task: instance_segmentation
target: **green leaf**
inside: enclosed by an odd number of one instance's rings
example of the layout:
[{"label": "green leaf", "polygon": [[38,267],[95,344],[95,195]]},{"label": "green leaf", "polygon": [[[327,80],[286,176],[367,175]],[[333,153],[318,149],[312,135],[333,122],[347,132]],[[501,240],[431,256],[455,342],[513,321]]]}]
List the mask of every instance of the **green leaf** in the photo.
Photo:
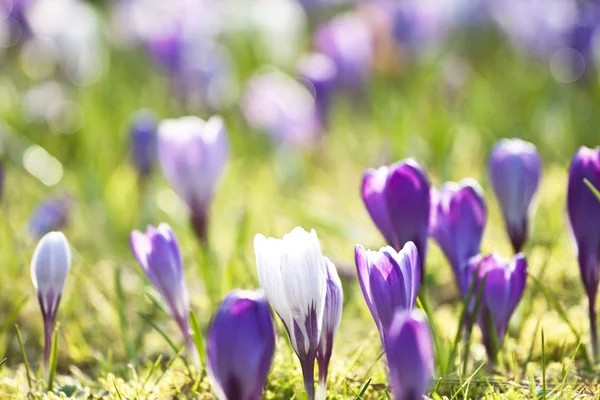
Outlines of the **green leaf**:
[{"label": "green leaf", "polygon": [[58,332],[59,326],[57,325],[54,330],[53,335],[52,345],[50,355],[49,365],[48,378],[47,385],[48,391],[52,391],[54,383],[55,376],[58,360],[57,347],[58,349]]},{"label": "green leaf", "polygon": [[474,290],[476,284],[476,280],[472,278],[472,282],[469,286],[467,294],[463,304],[459,319],[459,323],[455,337],[446,363],[445,371],[447,374],[450,370],[450,367],[455,357],[457,349],[461,341],[462,336],[466,318],[468,311],[469,305],[472,299]]},{"label": "green leaf", "polygon": [[590,189],[598,199],[600,202],[600,191],[595,187],[593,185],[587,178],[584,178],[584,182]]},{"label": "green leaf", "polygon": [[[176,346],[166,333],[153,321],[145,315],[141,313],[137,313],[142,319],[156,330],[163,338],[168,344],[177,355],[180,351],[180,348]],[[181,357],[181,358],[185,365],[191,377],[192,372],[188,362],[185,357]]]},{"label": "green leaf", "polygon": [[363,396],[368,388],[372,380],[372,378],[369,378],[365,384],[363,386],[361,390],[357,396],[355,400],[359,400],[363,399]]},{"label": "green leaf", "polygon": [[192,330],[192,338],[194,342],[199,358],[201,362],[201,369],[206,365],[205,360],[205,344],[204,339],[202,335],[202,332],[198,323],[197,319],[192,311],[190,311],[190,322]]},{"label": "green leaf", "polygon": [[16,333],[19,344],[22,357],[26,372],[26,373],[28,384],[30,391],[32,390],[32,381],[29,364],[28,361],[25,350],[22,338],[19,327],[15,324]]}]

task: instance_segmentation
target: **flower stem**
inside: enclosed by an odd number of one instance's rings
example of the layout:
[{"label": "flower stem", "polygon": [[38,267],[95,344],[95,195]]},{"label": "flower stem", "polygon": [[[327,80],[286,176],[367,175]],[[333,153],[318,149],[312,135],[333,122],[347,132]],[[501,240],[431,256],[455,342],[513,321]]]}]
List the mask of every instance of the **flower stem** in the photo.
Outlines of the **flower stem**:
[{"label": "flower stem", "polygon": [[308,400],[315,400],[314,375],[314,359],[309,361],[305,361],[301,362],[301,364],[304,381],[305,390],[308,396]]},{"label": "flower stem", "polygon": [[594,298],[590,297],[589,300],[589,309],[590,329],[594,362],[598,359],[598,344],[597,321],[597,314],[595,308],[595,295]]},{"label": "flower stem", "polygon": [[49,364],[51,353],[52,346],[53,342],[54,329],[54,325],[53,321],[45,318],[44,321],[44,369],[48,375],[49,371]]}]

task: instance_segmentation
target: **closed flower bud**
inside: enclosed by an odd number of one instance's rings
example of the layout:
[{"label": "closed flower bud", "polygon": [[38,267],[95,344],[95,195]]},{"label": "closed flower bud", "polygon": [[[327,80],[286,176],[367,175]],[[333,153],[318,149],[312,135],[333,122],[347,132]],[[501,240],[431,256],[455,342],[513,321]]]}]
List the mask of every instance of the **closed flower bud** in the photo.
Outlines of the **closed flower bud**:
[{"label": "closed flower bud", "polygon": [[158,128],[158,156],[164,175],[173,189],[190,208],[192,224],[200,241],[205,243],[207,239],[208,212],[216,186],[229,157],[227,133],[222,118],[214,115],[206,122],[196,117],[190,116],[177,119],[170,119],[161,121]]},{"label": "closed flower bud", "polygon": [[275,340],[274,328],[269,308],[263,296],[255,292],[240,290],[234,290],[227,295],[221,304],[209,328],[207,342],[207,357],[208,369],[218,398],[224,400],[259,400],[270,368],[274,352]]},{"label": "closed flower bud", "polygon": [[31,263],[31,275],[33,284],[36,291],[42,314],[44,323],[45,339],[44,363],[47,370],[48,366],[56,318],[57,310],[61,300],[64,284],[71,265],[71,254],[69,244],[63,233],[59,232],[49,232],[42,237],[37,246],[34,252]]},{"label": "closed flower bud", "polygon": [[463,297],[467,294],[466,276],[465,271],[469,259],[480,253],[480,247],[487,216],[486,206],[483,196],[483,191],[477,182],[471,179],[465,179],[458,183],[450,182],[444,184],[439,192],[432,188],[432,202],[431,234],[441,248],[452,267],[456,283]]},{"label": "closed flower bud", "polygon": [[319,368],[319,379],[317,399],[325,399],[326,395],[327,379],[329,364],[332,353],[334,340],[341,321],[343,302],[343,289],[335,265],[327,258],[325,257],[327,277],[327,287],[323,317],[323,323],[317,353],[317,361]]},{"label": "closed flower bud", "polygon": [[198,356],[190,331],[189,317],[190,305],[188,291],[183,272],[183,262],[178,243],[176,237],[168,224],[162,223],[156,228],[149,225],[145,233],[138,231],[132,231],[130,239],[131,249],[136,259],[142,268],[152,285],[160,295],[181,331],[186,341],[190,355],[195,363],[199,365]]},{"label": "closed flower bud", "polygon": [[71,196],[66,194],[55,196],[49,196],[42,201],[35,210],[28,223],[29,231],[34,238],[40,238],[47,233],[56,230],[64,229],[67,225],[69,221],[69,215],[73,205],[73,200]]},{"label": "closed flower bud", "polygon": [[567,197],[567,208],[572,231],[577,246],[578,260],[581,276],[589,301],[589,312],[594,350],[596,356],[598,355],[596,325],[596,315],[595,306],[598,288],[600,272],[600,201],[586,184],[584,180],[586,179],[596,188],[600,188],[600,147],[593,149],[581,147],[573,158],[569,171],[569,177]]},{"label": "closed flower bud", "polygon": [[492,185],[502,211],[507,231],[515,253],[521,251],[529,233],[529,219],[532,212],[530,205],[538,187],[541,176],[542,168],[540,157],[534,144],[518,139],[503,139],[497,143],[491,153],[489,165],[489,172]]},{"label": "closed flower bud", "polygon": [[428,323],[424,314],[418,309],[397,312],[394,317],[385,337],[384,345],[389,371],[391,385],[395,400],[415,400],[422,399],[431,382],[434,370],[434,356],[432,339]]},{"label": "closed flower bud", "polygon": [[327,286],[326,261],[322,254],[316,232],[313,230],[309,233],[300,227],[296,227],[282,239],[266,238],[261,234],[256,235],[254,243],[259,280],[267,299],[283,322],[290,337],[290,342],[301,363],[306,391],[310,400],[314,399],[314,364],[321,333]]},{"label": "closed flower bud", "polygon": [[[479,292],[479,285],[485,277],[485,285],[482,289],[482,294],[480,310],[477,318],[481,329],[484,343],[490,362],[495,363],[497,353],[502,345],[510,319],[521,299],[525,288],[527,277],[527,262],[525,256],[521,253],[514,256],[512,260],[507,260],[495,252],[486,256],[477,255],[469,260],[469,269],[472,279],[477,279],[474,293]],[[498,340],[495,344],[494,339]],[[491,331],[492,327],[495,331]]]},{"label": "closed flower bud", "polygon": [[430,182],[425,172],[413,159],[406,159],[388,167],[384,166],[376,170],[370,169],[365,172],[362,187],[362,198],[371,217],[387,241],[396,251],[400,251],[408,241],[413,241],[419,252],[420,267],[424,268],[426,260],[430,213]]},{"label": "closed flower bud", "polygon": [[133,116],[130,127],[131,141],[131,156],[132,162],[137,171],[139,176],[143,178],[149,176],[153,170],[156,158],[156,144],[157,140],[156,135],[157,124],[156,119],[152,111],[148,110],[141,110]]},{"label": "closed flower bud", "polygon": [[314,91],[315,103],[321,124],[326,127],[333,93],[335,86],[335,80],[337,76],[337,70],[335,65],[329,57],[320,53],[310,53],[305,55],[298,61],[297,72],[300,77],[305,80],[309,86],[309,90]]},{"label": "closed flower bud", "polygon": [[360,245],[355,245],[355,259],[359,281],[366,302],[379,330],[382,340],[397,310],[411,310],[415,305],[420,283],[420,265],[418,253],[416,247],[412,242],[408,242],[399,253],[390,247],[385,247],[377,251],[366,250]]}]

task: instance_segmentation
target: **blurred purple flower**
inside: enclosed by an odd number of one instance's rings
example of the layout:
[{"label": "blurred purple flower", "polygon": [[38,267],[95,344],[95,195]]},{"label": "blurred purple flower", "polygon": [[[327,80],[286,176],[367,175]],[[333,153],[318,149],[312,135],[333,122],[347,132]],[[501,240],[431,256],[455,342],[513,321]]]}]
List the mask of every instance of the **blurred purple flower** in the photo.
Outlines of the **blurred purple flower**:
[{"label": "blurred purple flower", "polygon": [[267,238],[260,233],[255,236],[254,244],[259,281],[267,299],[285,325],[292,346],[301,363],[305,387],[309,400],[314,400],[314,364],[321,336],[327,291],[327,273],[326,260],[322,255],[316,231],[306,232],[302,227],[296,227],[281,239]]},{"label": "blurred purple flower", "polygon": [[274,352],[275,342],[274,328],[269,308],[263,296],[255,292],[240,290],[230,291],[219,307],[215,316],[209,328],[207,342],[207,366],[218,398],[224,400],[259,400],[270,368]]},{"label": "blurred purple flower", "polygon": [[319,378],[317,399],[326,399],[326,394],[328,370],[333,348],[333,343],[341,321],[343,302],[343,289],[335,266],[329,259],[325,257],[327,280],[327,288],[324,308],[322,328],[316,357],[319,368]]},{"label": "blurred purple flower", "polygon": [[337,74],[336,66],[328,56],[318,53],[311,53],[303,56],[299,61],[297,67],[297,72],[300,77],[305,80],[309,87],[308,89],[314,92],[315,104],[321,125],[327,126],[327,120],[329,112],[332,95],[335,87],[335,81]]},{"label": "blurred purple flower", "polygon": [[412,241],[418,248],[422,279],[426,260],[430,213],[430,184],[426,173],[418,163],[412,159],[406,159],[389,166],[383,166],[377,169],[368,169],[364,174],[362,186],[362,198],[372,219],[387,241],[396,251],[400,251],[406,242]]},{"label": "blurred purple flower", "polygon": [[206,122],[196,117],[189,116],[176,119],[169,119],[161,121],[158,127],[158,158],[164,174],[173,189],[190,208],[192,224],[197,236],[202,243],[207,243],[208,212],[216,186],[229,158],[229,148],[226,129],[222,118],[218,116],[213,116]]},{"label": "blurred purple flower", "polygon": [[68,223],[69,219],[69,215],[73,205],[73,199],[68,193],[55,196],[50,196],[41,201],[30,219],[28,223],[30,234],[35,238],[40,238],[47,233],[51,231],[64,229]]},{"label": "blurred purple flower", "polygon": [[55,326],[57,310],[61,300],[64,284],[71,265],[71,253],[68,241],[63,233],[53,231],[44,235],[39,242],[34,252],[30,265],[32,282],[36,290],[43,318],[44,326],[44,365],[47,372],[48,370],[49,362]]},{"label": "blurred purple flower", "polygon": [[[470,279],[477,279],[475,294],[479,290],[478,286],[486,276],[485,286],[482,290],[481,306],[478,319],[489,360],[494,363],[496,359],[496,353],[502,345],[510,319],[524,293],[527,277],[527,262],[525,256],[521,253],[514,256],[512,260],[507,260],[495,252],[486,256],[478,255],[469,259],[469,267]],[[498,343],[494,343],[491,328],[493,328]]]},{"label": "blurred purple flower", "polygon": [[148,226],[145,233],[135,230],[131,232],[130,243],[132,252],[138,262],[153,286],[161,296],[182,333],[186,341],[187,349],[195,364],[199,366],[198,354],[191,336],[189,318],[190,304],[188,291],[183,272],[183,261],[177,240],[170,226],[166,223],[162,223],[156,228]]},{"label": "blurred purple flower", "polygon": [[412,242],[408,242],[398,253],[389,246],[383,248],[378,251],[366,250],[360,245],[355,245],[355,260],[359,281],[365,300],[379,330],[382,341],[396,311],[401,310],[410,310],[414,308],[420,284],[420,261],[416,247]]},{"label": "blurred purple flower", "polygon": [[589,301],[589,312],[593,345],[595,357],[598,355],[598,344],[595,306],[598,288],[600,271],[600,201],[585,183],[585,178],[595,187],[600,189],[600,147],[593,148],[581,147],[575,155],[570,165],[567,198],[567,208],[571,227],[576,243],[578,255],[578,261],[582,279]]},{"label": "blurred purple flower", "polygon": [[428,322],[424,314],[418,309],[404,310],[396,312],[385,337],[384,345],[389,371],[391,385],[395,400],[417,400],[422,398],[429,386],[434,372],[434,358],[433,344]]},{"label": "blurred purple flower", "polygon": [[241,101],[242,112],[248,124],[255,130],[264,131],[278,144],[296,147],[309,147],[322,135],[323,129],[322,122],[319,116],[320,111],[315,105],[315,99],[308,89],[292,78],[276,70],[267,70],[258,73],[251,77],[247,83]]},{"label": "blurred purple flower", "polygon": [[432,188],[431,202],[432,206],[431,217],[431,234],[438,243],[452,267],[456,283],[464,298],[467,292],[465,270],[469,259],[480,253],[480,247],[487,216],[487,212],[482,189],[474,179],[464,179],[458,183],[450,182],[445,183],[439,192]]},{"label": "blurred purple flower", "polygon": [[331,58],[337,67],[337,84],[340,88],[356,94],[362,95],[371,73],[374,55],[373,40],[368,24],[356,13],[347,13],[335,17],[318,28],[314,37],[314,45],[315,49]]},{"label": "blurred purple flower", "polygon": [[152,173],[156,158],[156,148],[157,136],[156,138],[157,122],[154,113],[150,110],[145,109],[139,111],[133,115],[130,127],[131,139],[131,154],[132,162],[136,169],[140,177],[147,177]]},{"label": "blurred purple flower", "polygon": [[533,144],[519,139],[502,139],[494,147],[490,156],[489,171],[491,182],[502,211],[507,231],[515,253],[520,252],[528,237],[530,216],[533,212],[530,206],[532,200],[538,188],[542,170],[541,160],[536,148]]}]

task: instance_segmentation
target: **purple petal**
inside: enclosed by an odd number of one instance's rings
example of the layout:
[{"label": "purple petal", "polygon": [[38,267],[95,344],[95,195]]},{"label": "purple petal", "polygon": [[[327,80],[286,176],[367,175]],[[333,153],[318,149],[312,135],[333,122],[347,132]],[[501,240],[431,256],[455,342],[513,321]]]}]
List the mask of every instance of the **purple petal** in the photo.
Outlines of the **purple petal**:
[{"label": "purple petal", "polygon": [[598,289],[600,262],[600,228],[598,222],[600,218],[600,202],[586,185],[584,179],[588,180],[594,187],[600,188],[600,148],[593,149],[581,147],[573,159],[569,171],[569,179],[567,197],[567,208],[572,231],[577,245],[579,266],[583,282],[589,297],[594,300]]},{"label": "purple petal", "polygon": [[418,310],[397,312],[385,338],[385,348],[390,374],[391,385],[396,399],[420,399],[429,387],[433,373],[434,354],[431,335],[425,316]]},{"label": "purple petal", "polygon": [[210,374],[223,398],[229,399],[256,400],[260,398],[271,364],[274,352],[275,340],[274,329],[268,305],[262,296],[252,292],[236,290],[229,293],[221,304],[209,328],[207,343],[207,357]]}]

